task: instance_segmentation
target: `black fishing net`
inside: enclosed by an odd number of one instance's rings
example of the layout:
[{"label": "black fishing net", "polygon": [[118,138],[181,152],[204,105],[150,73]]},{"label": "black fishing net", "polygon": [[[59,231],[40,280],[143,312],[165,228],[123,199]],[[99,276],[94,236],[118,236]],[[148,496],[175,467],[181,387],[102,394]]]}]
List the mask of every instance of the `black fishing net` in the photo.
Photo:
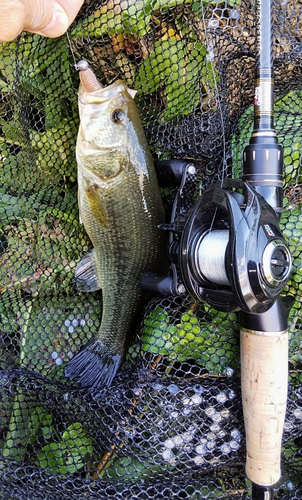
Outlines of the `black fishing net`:
[{"label": "black fishing net", "polygon": [[[98,330],[102,313],[102,292],[84,293],[76,289],[74,274],[77,263],[92,247],[78,216],[75,146],[79,121],[77,103],[79,77],[73,62],[85,58],[105,86],[120,78],[137,91],[136,100],[154,159],[182,158],[194,162],[198,169],[195,198],[217,179],[241,176],[242,154],[253,128],[253,85],[255,58],[255,4],[246,0],[202,1],[184,0],[87,0],[67,35],[54,40],[23,32],[14,42],[0,44],[0,355],[0,444],[0,498],[5,500],[122,499],[244,499],[250,497],[251,485],[245,474],[245,439],[240,388],[239,327],[237,313],[222,313],[185,295],[174,297],[154,297],[144,305],[131,337],[124,364],[110,387],[92,394],[64,378],[64,366]],[[282,477],[276,488],[276,499],[302,499],[302,377],[301,348],[302,242],[302,144],[302,3],[298,0],[274,0],[275,128],[284,151],[284,208],[280,224],[293,256],[293,272],[283,293],[295,296],[289,319],[289,394],[282,450]],[[171,213],[176,187],[161,189],[167,213]]]}]

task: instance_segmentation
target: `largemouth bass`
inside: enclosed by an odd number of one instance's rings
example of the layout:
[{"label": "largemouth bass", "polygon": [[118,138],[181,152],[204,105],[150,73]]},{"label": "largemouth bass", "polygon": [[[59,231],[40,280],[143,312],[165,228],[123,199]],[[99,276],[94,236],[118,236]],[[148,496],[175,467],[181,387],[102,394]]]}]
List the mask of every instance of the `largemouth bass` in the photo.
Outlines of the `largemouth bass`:
[{"label": "largemouth bass", "polygon": [[79,106],[80,124],[76,148],[78,171],[78,197],[80,218],[94,247],[93,252],[78,265],[77,275],[82,290],[90,291],[102,287],[103,306],[101,325],[96,337],[71,359],[65,369],[65,374],[68,378],[76,380],[83,387],[95,388],[111,384],[122,362],[127,338],[140,304],[141,293],[139,282],[141,274],[146,270],[161,271],[166,249],[165,235],[157,226],[165,221],[164,210],[152,158],[136,105],[133,98],[133,91],[129,90],[125,82],[118,81],[104,88],[100,85],[91,69],[82,60],[79,65],[81,81],[79,92]]}]

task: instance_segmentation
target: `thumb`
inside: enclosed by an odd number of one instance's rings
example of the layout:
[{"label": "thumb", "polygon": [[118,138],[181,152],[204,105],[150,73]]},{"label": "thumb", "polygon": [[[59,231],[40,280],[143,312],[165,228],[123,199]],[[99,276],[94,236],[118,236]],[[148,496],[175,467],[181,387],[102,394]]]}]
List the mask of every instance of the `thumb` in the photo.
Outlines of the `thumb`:
[{"label": "thumb", "polygon": [[20,32],[24,30],[35,33],[41,34],[48,37],[57,37],[63,35],[76,16],[85,0],[0,0],[0,41],[8,41],[12,40],[18,36]]},{"label": "thumb", "polygon": [[53,14],[50,22],[43,26],[40,30],[35,32],[51,38],[60,36],[65,33],[77,14],[84,2],[84,0],[58,0],[54,1],[54,5]]},{"label": "thumb", "polygon": [[54,0],[40,1],[42,0],[0,0],[0,41],[10,41],[17,37],[21,31],[25,29],[33,31],[38,30],[42,26],[47,25],[52,19],[54,8]]}]

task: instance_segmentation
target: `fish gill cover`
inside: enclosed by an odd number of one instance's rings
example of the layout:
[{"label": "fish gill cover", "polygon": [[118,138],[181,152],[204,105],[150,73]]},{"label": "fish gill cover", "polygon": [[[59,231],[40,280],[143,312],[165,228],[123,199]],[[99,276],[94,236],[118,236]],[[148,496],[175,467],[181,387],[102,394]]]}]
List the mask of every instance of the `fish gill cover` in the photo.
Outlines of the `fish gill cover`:
[{"label": "fish gill cover", "polygon": [[[239,329],[237,313],[220,313],[206,304],[197,303],[187,296],[146,299],[138,310],[128,340],[125,359],[111,386],[92,394],[63,376],[69,361],[101,330],[103,297],[101,289],[88,293],[77,288],[76,270],[93,246],[78,216],[76,141],[79,126],[78,103],[79,76],[72,59],[87,61],[104,87],[122,79],[130,89],[137,90],[135,98],[153,159],[185,158],[194,161],[198,169],[194,198],[218,179],[241,176],[242,153],[253,128],[253,79],[255,59],[255,30],[254,1],[132,0],[86,1],[67,36],[52,40],[23,32],[15,41],[0,45],[0,384],[0,498],[4,500],[119,499],[249,499],[251,485],[244,474],[245,444],[240,388]],[[289,393],[282,449],[282,477],[276,488],[276,499],[302,499],[302,377],[301,326],[302,268],[301,113],[302,95],[302,5],[299,0],[274,1],[275,128],[284,151],[284,208],[280,224],[293,258],[293,271],[283,293],[295,296],[289,319]],[[176,192],[174,186],[160,189],[168,220]]]}]

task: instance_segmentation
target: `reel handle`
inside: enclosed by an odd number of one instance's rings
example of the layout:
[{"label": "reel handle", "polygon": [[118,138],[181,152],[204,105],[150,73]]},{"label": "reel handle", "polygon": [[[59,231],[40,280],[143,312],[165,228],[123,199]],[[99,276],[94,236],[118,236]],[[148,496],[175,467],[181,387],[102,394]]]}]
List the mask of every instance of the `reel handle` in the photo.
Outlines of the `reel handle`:
[{"label": "reel handle", "polygon": [[[280,467],[281,445],[287,398],[288,374],[288,354],[287,309],[282,299],[278,298],[271,310],[259,315],[243,313],[240,335],[241,347],[241,380],[243,409],[246,437],[246,474],[255,485],[269,486],[274,485],[279,479],[281,475]],[[282,314],[281,322],[277,317],[277,313]],[[263,326],[259,325],[265,315]],[[271,322],[271,329],[266,328]],[[256,329],[253,328],[253,319],[255,324]],[[251,322],[247,328],[247,321]]]}]

